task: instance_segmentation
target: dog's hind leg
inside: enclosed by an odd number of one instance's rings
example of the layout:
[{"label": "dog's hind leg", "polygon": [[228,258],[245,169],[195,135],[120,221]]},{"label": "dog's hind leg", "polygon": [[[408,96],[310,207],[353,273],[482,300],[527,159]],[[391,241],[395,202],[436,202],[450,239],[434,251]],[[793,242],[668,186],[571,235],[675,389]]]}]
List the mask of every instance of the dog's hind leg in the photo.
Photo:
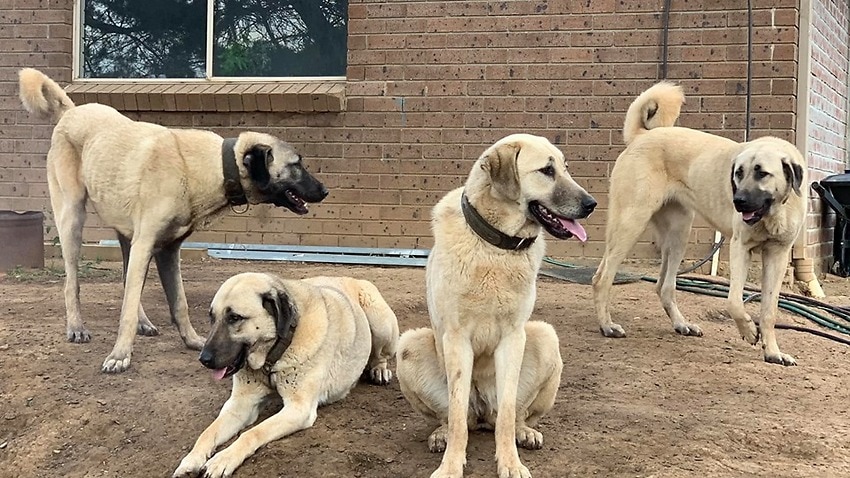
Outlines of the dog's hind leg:
[{"label": "dog's hind leg", "polygon": [[625,332],[623,328],[612,321],[609,310],[611,290],[615,276],[619,267],[646,228],[653,214],[661,205],[660,197],[654,202],[646,198],[634,199],[634,206],[621,208],[613,203],[609,205],[608,221],[606,227],[606,242],[604,255],[592,280],[594,302],[600,331],[604,336],[618,338],[625,337]]},{"label": "dog's hind leg", "polygon": [[144,231],[145,227],[135,227],[136,234],[131,245],[126,272],[125,288],[119,324],[118,335],[116,342],[111,352],[103,362],[102,372],[115,373],[126,371],[129,366],[131,358],[134,338],[138,327],[139,317],[138,311],[141,301],[141,295],[151,258],[155,240],[153,236],[138,233]]},{"label": "dog's hind leg", "polygon": [[190,321],[187,301],[185,295],[180,268],[179,250],[182,242],[178,241],[161,248],[155,255],[158,273],[164,289],[170,309],[172,320],[176,325],[184,343],[189,349],[199,350],[203,347],[205,340],[197,334]]},{"label": "dog's hind leg", "polygon": [[[431,328],[419,328],[407,331],[401,335],[398,345],[398,352],[396,360],[399,385],[404,396],[414,409],[429,418],[437,421],[441,424],[431,433],[428,439],[429,450],[434,453],[445,452],[448,429],[448,407],[449,393],[446,374],[436,350],[435,336]],[[467,421],[469,429],[477,426],[478,418],[470,412]]]},{"label": "dog's hind leg", "polygon": [[533,428],[539,419],[553,407],[560,382],[563,364],[559,349],[558,337],[553,327],[548,323],[537,321],[529,321],[525,326],[527,337],[517,399],[517,418],[516,441],[519,446],[528,449],[541,449],[543,445],[543,434]]},{"label": "dog's hind leg", "polygon": [[57,135],[48,154],[48,164],[47,173],[49,194],[59,237],[65,270],[64,298],[66,310],[66,331],[68,342],[85,343],[91,340],[90,332],[85,328],[81,315],[80,306],[78,270],[82,240],[82,231],[86,216],[87,190],[80,177],[80,161],[71,145]]},{"label": "dog's hind leg", "polygon": [[[147,336],[155,336],[159,334],[158,329],[150,322],[140,302],[139,309],[139,321],[137,329],[137,334]],[[126,282],[126,276],[130,250],[130,240],[121,234],[118,234],[118,239],[122,254],[123,266],[122,277],[122,281]]]},{"label": "dog's hind leg", "polygon": [[652,222],[656,229],[661,250],[661,272],[656,287],[656,291],[661,301],[662,305],[676,332],[686,336],[702,336],[703,332],[696,324],[688,323],[679,309],[676,302],[676,277],[683,258],[694,216],[693,212],[676,202],[668,202],[652,218]]},{"label": "dog's hind leg", "polygon": [[389,359],[395,355],[399,336],[398,322],[394,313],[373,284],[367,281],[360,280],[356,282],[360,286],[358,299],[368,321],[371,333],[372,343],[372,348],[366,371],[369,378],[374,384],[385,385],[392,380],[392,372],[388,366]]}]

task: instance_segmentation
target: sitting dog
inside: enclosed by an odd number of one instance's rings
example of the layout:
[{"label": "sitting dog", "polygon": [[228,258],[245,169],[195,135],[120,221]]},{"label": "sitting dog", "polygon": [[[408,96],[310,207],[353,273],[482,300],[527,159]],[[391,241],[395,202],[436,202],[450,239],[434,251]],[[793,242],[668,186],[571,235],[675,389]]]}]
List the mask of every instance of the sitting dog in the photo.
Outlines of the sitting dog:
[{"label": "sitting dog", "polygon": [[208,131],[169,128],[149,123],[133,121],[109,106],[94,104],[76,106],[59,85],[37,70],[24,68],[19,74],[21,100],[28,111],[56,122],[47,159],[47,176],[50,199],[59,236],[66,275],[64,293],[68,341],[80,343],[89,342],[91,337],[80,316],[78,268],[87,200],[91,203],[103,222],[116,230],[123,255],[125,291],[116,344],[101,366],[104,372],[122,372],[129,367],[135,333],[155,336],[158,332],[141,307],[141,296],[150,260],[154,257],[167,298],[172,318],[188,348],[200,349],[204,342],[190,324],[179,264],[179,250],[182,242],[211,216],[233,205],[268,203],[285,207],[298,214],[307,214],[306,202],[319,202],[328,195],[326,188],[303,168],[300,155],[288,144],[270,135],[250,132],[226,139]]},{"label": "sitting dog", "polygon": [[440,467],[430,477],[435,478],[461,477],[465,463],[468,429],[481,425],[495,428],[497,471],[502,478],[527,478],[532,476],[519,459],[516,444],[532,449],[542,448],[543,435],[531,426],[553,406],[563,367],[556,333],[549,324],[529,320],[535,302],[537,274],[544,255],[543,229],[561,240],[574,236],[586,241],[585,229],[575,221],[591,214],[597,202],[569,176],[563,154],[545,138],[520,133],[503,138],[490,147],[477,160],[464,186],[448,193],[432,210],[434,242],[426,267],[428,309],[432,327],[405,332],[400,339],[397,372],[402,393],[415,409],[441,423],[428,439],[431,452],[445,451]]},{"label": "sitting dog", "polygon": [[[726,237],[731,237],[729,311],[743,339],[754,346],[762,338],[765,362],[787,365],[797,364],[792,356],[781,352],[776,341],[774,327],[778,309],[778,299],[790,252],[805,222],[807,200],[800,187],[808,181],[806,160],[793,145],[779,138],[765,137],[742,143],[693,129],[674,126],[685,98],[680,87],[664,81],[648,89],[636,98],[627,112],[623,132],[627,147],[619,156],[611,172],[605,253],[593,279],[594,300],[600,330],[606,337],[625,337],[625,329],[612,321],[609,310],[611,288],[617,269],[643,232],[651,225],[657,232],[661,251],[662,267],[656,290],[675,331],[681,335],[701,336],[703,331],[695,324],[687,322],[677,306],[675,296],[676,278],[696,212]],[[744,308],[743,290],[752,254],[760,251],[762,256],[762,296],[759,329]]]},{"label": "sitting dog", "polygon": [[[318,407],[345,398],[364,372],[375,384],[388,384],[392,376],[386,361],[395,353],[399,331],[396,317],[373,284],[368,281],[342,277],[320,277],[302,280],[284,280],[268,274],[244,273],[229,278],[220,288],[212,301],[210,312],[212,327],[200,356],[201,364],[213,370],[213,377],[219,380],[234,375],[232,393],[213,422],[199,437],[190,453],[184,458],[174,473],[173,477],[192,476],[204,470],[203,476],[213,478],[230,476],[241,463],[263,445],[314,425]],[[284,404],[282,410],[244,433],[229,446],[213,456],[214,450],[257,419],[262,399],[273,392],[280,394]]]}]

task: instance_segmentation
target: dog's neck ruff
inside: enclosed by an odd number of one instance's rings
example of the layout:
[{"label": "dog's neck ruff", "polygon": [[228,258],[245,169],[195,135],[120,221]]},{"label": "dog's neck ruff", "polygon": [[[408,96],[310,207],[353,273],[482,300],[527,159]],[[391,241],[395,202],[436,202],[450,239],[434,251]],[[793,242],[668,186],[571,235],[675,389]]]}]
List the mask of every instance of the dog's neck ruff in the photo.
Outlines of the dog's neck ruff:
[{"label": "dog's neck ruff", "polygon": [[520,237],[507,235],[487,222],[470,203],[464,191],[461,198],[461,208],[466,222],[475,233],[482,239],[492,245],[501,249],[506,250],[520,251],[529,248],[535,241],[538,236],[528,237]]},{"label": "dog's neck ruff", "polygon": [[273,370],[274,365],[278,362],[285,351],[291,344],[297,324],[297,320],[293,320],[287,324],[282,324],[278,323],[279,319],[277,317],[275,322],[277,333],[276,340],[267,354],[262,370],[267,374],[271,374]]},{"label": "dog's neck ruff", "polygon": [[225,194],[229,205],[233,206],[238,205],[243,205],[248,203],[244,190],[241,184],[239,171],[236,162],[234,147],[238,138],[225,138],[222,143],[221,152],[223,171]]}]

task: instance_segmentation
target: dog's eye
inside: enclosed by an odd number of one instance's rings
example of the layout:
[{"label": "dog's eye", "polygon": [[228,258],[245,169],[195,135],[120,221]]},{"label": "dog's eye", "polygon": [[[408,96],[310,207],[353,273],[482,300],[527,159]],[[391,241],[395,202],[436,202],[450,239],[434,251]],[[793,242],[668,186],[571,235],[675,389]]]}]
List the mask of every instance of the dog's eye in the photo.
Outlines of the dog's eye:
[{"label": "dog's eye", "polygon": [[740,180],[741,179],[743,178],[744,174],[743,168],[738,168],[735,172],[735,177]]},{"label": "dog's eye", "polygon": [[765,178],[771,174],[763,170],[759,169],[760,170],[755,171],[755,175],[758,180],[764,179]]},{"label": "dog's eye", "polygon": [[549,165],[539,170],[539,172],[549,177],[554,177],[555,175],[555,170],[553,166]]},{"label": "dog's eye", "polygon": [[245,319],[243,316],[236,314],[232,314],[227,317],[227,322],[230,324],[235,324]]}]

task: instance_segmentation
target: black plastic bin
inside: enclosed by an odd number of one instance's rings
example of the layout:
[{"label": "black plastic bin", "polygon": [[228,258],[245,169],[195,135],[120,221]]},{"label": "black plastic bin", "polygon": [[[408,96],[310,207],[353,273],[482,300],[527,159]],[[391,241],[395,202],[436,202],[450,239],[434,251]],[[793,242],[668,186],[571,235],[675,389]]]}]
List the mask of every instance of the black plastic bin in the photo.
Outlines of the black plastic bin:
[{"label": "black plastic bin", "polygon": [[835,211],[837,216],[834,230],[833,249],[834,262],[830,272],[841,277],[850,277],[850,170],[845,170],[845,174],[838,174],[827,177],[818,182],[813,182],[812,187],[821,197],[828,206]]}]

